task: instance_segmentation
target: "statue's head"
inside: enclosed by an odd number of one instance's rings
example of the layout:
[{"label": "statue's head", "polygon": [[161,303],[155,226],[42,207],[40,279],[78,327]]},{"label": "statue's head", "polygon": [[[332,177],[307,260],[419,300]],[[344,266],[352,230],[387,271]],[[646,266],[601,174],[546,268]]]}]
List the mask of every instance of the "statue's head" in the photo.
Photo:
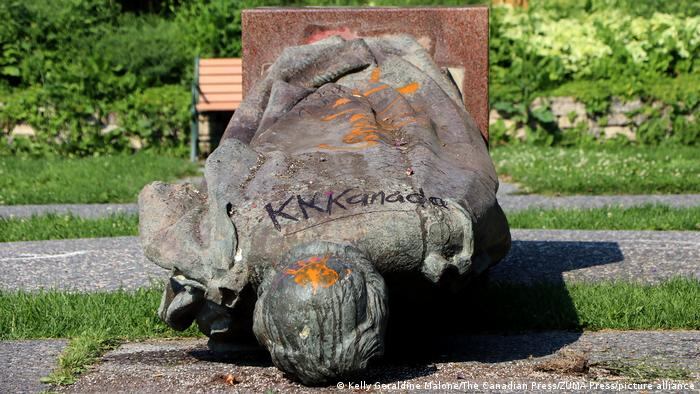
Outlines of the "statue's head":
[{"label": "statue's head", "polygon": [[255,308],[254,331],[258,341],[268,349],[276,366],[307,384],[317,384],[364,369],[369,360],[383,353],[383,342],[387,313],[386,291],[383,279],[357,249],[321,242],[301,246],[289,253],[278,269],[267,277]]}]

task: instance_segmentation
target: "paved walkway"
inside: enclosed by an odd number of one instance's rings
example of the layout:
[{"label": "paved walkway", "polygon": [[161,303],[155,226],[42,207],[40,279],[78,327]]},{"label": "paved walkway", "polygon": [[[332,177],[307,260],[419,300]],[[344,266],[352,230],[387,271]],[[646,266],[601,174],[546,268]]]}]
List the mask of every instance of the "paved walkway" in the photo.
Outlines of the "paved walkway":
[{"label": "paved walkway", "polygon": [[20,205],[8,206],[6,205],[0,206],[0,218],[19,218],[50,214],[70,214],[85,218],[93,218],[106,217],[115,214],[121,214],[138,215],[138,208],[137,204],[53,204],[51,205]]},{"label": "paved walkway", "polygon": [[[71,214],[85,218],[96,218],[109,216],[113,214],[123,214],[138,215],[138,206],[134,203],[125,203],[121,204],[111,203],[109,204],[57,204],[35,205],[0,205],[0,218],[13,218],[30,217],[36,215],[43,215],[51,213],[60,214]],[[180,179],[176,182],[199,184],[203,181],[202,177],[197,176]]]},{"label": "paved walkway", "polygon": [[492,280],[519,283],[531,283],[541,281],[596,281],[617,279],[651,283],[656,283],[675,276],[682,276],[700,278],[700,232],[680,231],[617,231],[595,230],[519,230],[510,230],[514,241],[509,256],[491,270],[489,275]]},{"label": "paved walkway", "polygon": [[[540,281],[593,281],[615,279],[624,279],[653,283],[678,275],[700,278],[700,232],[609,231],[559,230],[512,230],[514,240],[511,254],[490,273],[491,280],[520,283],[530,283]],[[52,288],[86,291],[107,291],[122,288],[131,289],[150,285],[152,281],[167,277],[167,272],[146,260],[136,237],[109,238],[0,243],[0,289],[5,290]]]},{"label": "paved walkway", "polygon": [[48,375],[55,368],[58,357],[69,341],[62,339],[46,340],[0,341],[0,393],[36,393],[46,391],[49,387],[41,383],[40,379]]},{"label": "paved walkway", "polygon": [[[650,204],[658,204],[681,208],[700,206],[700,194],[658,195],[608,195],[592,196],[584,195],[562,196],[524,195],[518,194],[517,185],[502,183],[499,189],[498,200],[505,212],[514,212],[530,208],[542,208],[546,209],[565,208],[597,208],[609,206],[628,207]],[[58,204],[54,205],[30,205],[0,206],[0,218],[15,217],[27,217],[51,213],[65,214],[70,213],[77,216],[91,218],[108,216],[115,213],[138,214],[138,208],[136,204]],[[202,181],[196,177],[195,181]]]},{"label": "paved walkway", "polygon": [[[389,387],[372,391],[505,392],[523,392],[517,387],[507,388],[508,383],[525,385],[530,392],[589,392],[602,382],[632,382],[632,377],[614,375],[622,369],[648,376],[654,372],[666,378],[668,387],[664,390],[645,390],[653,392],[697,392],[700,382],[700,331],[676,331],[626,332],[606,331],[581,333],[563,332],[547,332],[517,335],[434,336],[430,354],[388,354],[386,359],[351,381],[359,384],[363,381],[371,385],[377,382],[388,385],[414,384],[393,390]],[[273,367],[266,353],[247,348],[221,357],[208,351],[204,339],[160,340],[126,344],[107,354],[96,368],[82,377],[76,384],[61,390],[74,393],[93,392],[187,393],[194,392],[339,392],[337,382],[318,388],[307,388],[286,379],[280,371]],[[560,383],[568,385],[564,390],[548,390],[532,384],[551,385]],[[671,389],[669,384],[686,384],[687,390]],[[452,385],[454,389],[429,386],[425,384]],[[655,378],[653,387],[662,383],[662,378]],[[226,376],[231,376],[233,384],[226,383]],[[504,385],[504,390],[495,389],[496,384]],[[346,392],[349,383],[346,379],[343,384]]]},{"label": "paved walkway", "polygon": [[700,206],[700,194],[683,194],[681,195],[637,195],[589,196],[580,195],[570,196],[515,195],[506,195],[498,197],[499,203],[506,213],[510,213],[532,208],[553,209],[566,208],[570,209],[574,208],[585,209],[609,207],[607,206],[627,208],[652,204],[664,205],[677,208],[683,208],[696,207]]},{"label": "paved walkway", "polygon": [[[442,338],[431,347],[437,352],[431,357],[408,362],[403,358],[384,361],[364,378],[369,383],[397,384],[403,382],[424,385],[429,382],[454,384],[461,391],[490,392],[514,392],[523,390],[484,388],[482,384],[541,383],[583,384],[583,391],[590,390],[595,382],[626,380],[611,373],[623,365],[626,370],[662,372],[668,368],[688,373],[695,387],[682,389],[667,387],[660,392],[697,391],[700,386],[700,331],[634,332],[607,332],[593,333],[554,332],[506,336],[496,335]],[[529,230],[513,230],[513,246],[510,255],[489,273],[490,280],[514,283],[589,281],[623,279],[653,283],[675,276],[700,277],[700,232]],[[96,370],[87,374],[75,385],[59,390],[74,392],[228,392],[232,389],[243,391],[318,392],[289,381],[271,364],[264,352],[248,350],[222,359],[206,350],[204,340],[177,340],[128,344],[108,354]],[[144,258],[136,237],[0,243],[0,290],[35,290],[47,288],[81,291],[109,291],[121,288],[132,289],[147,286],[166,277],[167,273]],[[18,393],[43,391],[47,389],[38,379],[49,374],[67,340],[32,340],[28,341],[0,341],[0,392]],[[498,198],[507,213],[527,208],[626,206],[659,203],[677,207],[700,206],[700,195],[608,196],[582,196],[550,197],[518,194],[514,185],[503,185]],[[115,213],[137,214],[136,204],[72,205],[0,206],[0,217],[23,217],[50,212],[69,213],[83,217],[100,217]],[[573,372],[568,366],[582,358],[594,366],[585,372]],[[236,380],[234,387],[227,385],[224,378],[229,372]],[[528,387],[532,391],[546,391],[536,387]],[[331,386],[321,391],[336,391]]]},{"label": "paved walkway", "polygon": [[84,291],[109,291],[121,288],[132,289],[147,286],[155,279],[166,277],[167,272],[144,258],[137,236],[105,238],[81,239],[0,243],[0,269],[4,273],[0,278],[0,290],[37,290],[42,288]]},{"label": "paved walkway", "polygon": [[623,207],[630,207],[651,204],[657,204],[681,208],[700,206],[700,194],[664,194],[642,195],[581,195],[559,196],[549,196],[533,194],[521,194],[516,184],[501,182],[497,196],[499,203],[506,213],[532,208],[554,209],[559,208],[600,208],[608,206]]}]

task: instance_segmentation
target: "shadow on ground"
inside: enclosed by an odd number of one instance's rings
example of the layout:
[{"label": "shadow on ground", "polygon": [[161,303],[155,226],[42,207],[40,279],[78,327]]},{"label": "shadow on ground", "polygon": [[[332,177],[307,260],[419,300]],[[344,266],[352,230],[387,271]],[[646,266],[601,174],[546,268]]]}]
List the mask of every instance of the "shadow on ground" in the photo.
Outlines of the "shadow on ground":
[{"label": "shadow on ground", "polygon": [[[446,284],[445,289],[435,290],[432,284],[418,278],[398,275],[386,277],[390,300],[390,318],[386,341],[385,357],[363,373],[362,380],[389,383],[430,375],[437,371],[434,363],[472,361],[487,363],[496,363],[552,355],[563,347],[576,341],[581,335],[580,322],[563,278],[563,272],[623,261],[623,256],[616,242],[537,241],[515,241],[508,257],[498,266],[482,277],[457,290]],[[271,366],[270,358],[265,351],[242,347],[226,354],[215,353],[205,349],[190,350],[189,355],[200,360],[256,366]]]},{"label": "shadow on ground", "polygon": [[620,262],[625,259],[617,242],[552,241],[513,241],[510,253],[503,261],[491,269],[487,274],[489,280],[497,282],[535,284],[544,282],[553,283],[563,283],[563,272]]}]

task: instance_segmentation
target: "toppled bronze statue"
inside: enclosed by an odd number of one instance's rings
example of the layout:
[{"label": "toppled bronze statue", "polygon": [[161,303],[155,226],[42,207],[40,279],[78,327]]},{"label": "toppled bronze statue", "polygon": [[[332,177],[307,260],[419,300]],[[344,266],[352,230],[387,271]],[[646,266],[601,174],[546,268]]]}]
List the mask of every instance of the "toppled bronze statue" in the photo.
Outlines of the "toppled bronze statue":
[{"label": "toppled bronze statue", "polygon": [[385,328],[389,317],[386,278],[396,274],[421,278],[438,286],[466,281],[502,259],[511,245],[507,221],[496,200],[497,178],[484,141],[463,103],[451,76],[436,66],[426,51],[407,35],[349,40],[334,37],[309,45],[288,48],[270,68],[235,113],[220,144],[207,160],[204,185],[152,183],[143,190],[139,199],[142,244],[147,258],[172,272],[159,309],[160,316],[174,329],[185,329],[195,321],[215,349],[253,334],[270,353],[275,365],[306,384],[320,384],[363,370],[369,360],[383,353]]}]

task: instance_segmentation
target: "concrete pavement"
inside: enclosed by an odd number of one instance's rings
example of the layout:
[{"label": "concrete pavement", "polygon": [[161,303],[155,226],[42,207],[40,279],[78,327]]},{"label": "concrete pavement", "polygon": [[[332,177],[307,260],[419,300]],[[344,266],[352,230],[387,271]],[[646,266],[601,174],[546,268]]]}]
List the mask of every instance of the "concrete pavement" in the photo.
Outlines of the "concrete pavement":
[{"label": "concrete pavement", "polygon": [[[600,231],[578,230],[512,230],[513,246],[508,257],[490,271],[491,280],[516,283],[531,283],[541,281],[593,281],[623,279],[648,283],[655,283],[674,276],[700,277],[700,232],[660,231]],[[0,243],[0,268],[4,272],[0,279],[0,290],[37,290],[42,288],[84,291],[110,291],[122,288],[131,289],[148,286],[154,281],[167,277],[167,272],[146,260],[136,237],[103,238]]]}]

